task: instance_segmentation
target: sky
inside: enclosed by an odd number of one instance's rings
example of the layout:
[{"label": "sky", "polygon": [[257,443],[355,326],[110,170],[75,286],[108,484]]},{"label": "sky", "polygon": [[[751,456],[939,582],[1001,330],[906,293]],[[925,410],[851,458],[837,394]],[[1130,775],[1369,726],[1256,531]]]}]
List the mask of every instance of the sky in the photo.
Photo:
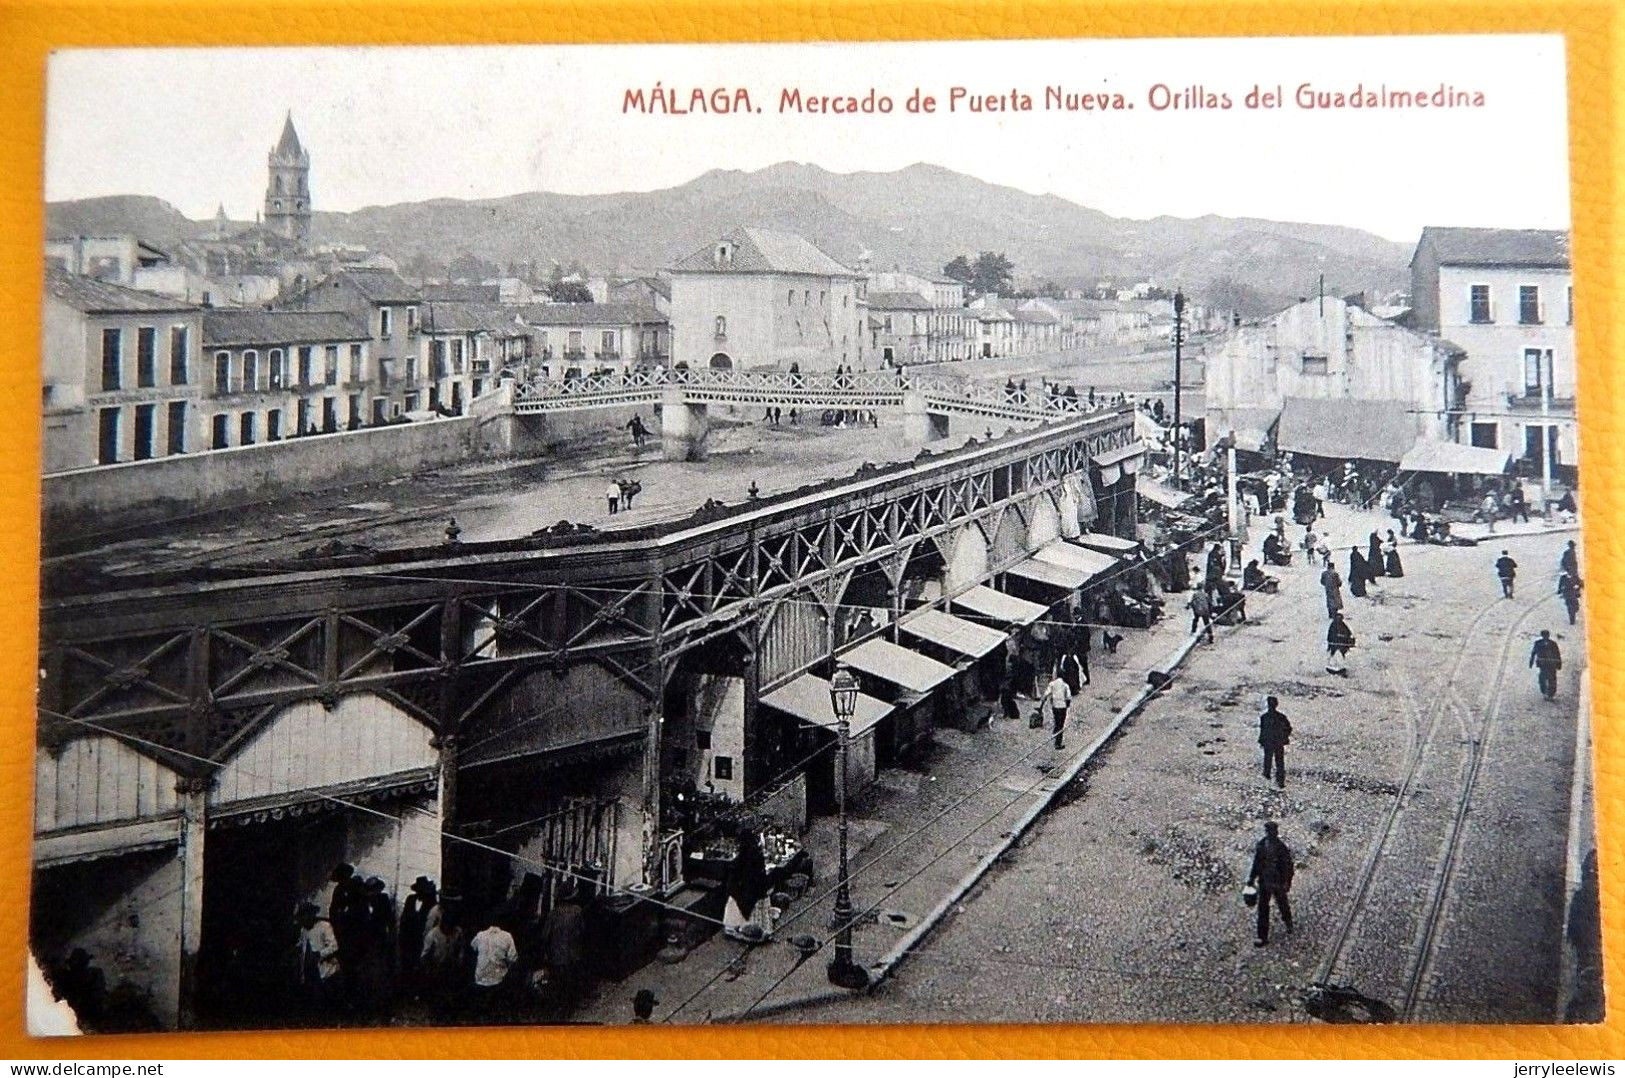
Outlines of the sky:
[{"label": "sky", "polygon": [[[157,195],[193,218],[209,217],[222,202],[233,219],[248,220],[264,202],[265,160],[289,111],[312,158],[311,189],[316,209],[341,210],[443,197],[484,198],[536,190],[579,194],[669,188],[715,168],[753,170],[784,160],[815,163],[834,172],[889,171],[922,161],[1034,193],[1053,194],[1119,217],[1224,215],[1347,225],[1412,242],[1424,224],[1567,228],[1569,221],[1567,123],[1561,36],[1450,37],[834,44],[290,49],[70,50],[53,55],[48,80],[45,193],[53,201],[113,194]],[[1456,89],[1484,94],[1482,108],[1299,108],[1294,99],[1303,84],[1313,92]],[[752,110],[724,115],[627,112],[627,90],[658,86],[687,103],[694,88],[748,91]],[[822,115],[780,111],[782,94],[866,96],[871,89],[893,102],[890,114]],[[1045,110],[1045,89],[1118,95],[1133,107],[1116,111]],[[955,85],[970,95],[1030,95],[1034,110],[991,112],[948,107]],[[1246,108],[1253,87],[1284,92],[1281,108]],[[938,99],[934,113],[908,111],[914,90]],[[1153,106],[1211,100],[1227,94],[1230,109]]]}]

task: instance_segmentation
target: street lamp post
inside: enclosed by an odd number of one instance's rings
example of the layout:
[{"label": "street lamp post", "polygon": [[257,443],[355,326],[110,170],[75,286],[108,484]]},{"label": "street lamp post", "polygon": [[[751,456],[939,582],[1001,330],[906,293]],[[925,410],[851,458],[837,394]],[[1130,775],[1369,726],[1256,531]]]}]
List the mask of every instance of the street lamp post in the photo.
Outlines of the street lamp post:
[{"label": "street lamp post", "polygon": [[858,679],[847,667],[838,666],[830,681],[831,706],[837,721],[838,755],[838,828],[839,840],[838,883],[833,917],[837,928],[834,958],[827,968],[830,982],[843,988],[858,989],[866,987],[870,981],[867,972],[853,962],[852,927],[853,913],[849,885],[847,793],[849,769],[850,722],[855,710],[859,687]]},{"label": "street lamp post", "polygon": [[1185,301],[1182,291],[1177,290],[1173,299],[1175,318],[1173,333],[1174,355],[1173,466],[1173,484],[1176,489],[1181,489],[1181,449],[1180,444],[1181,422],[1182,351],[1183,335],[1183,313]]}]

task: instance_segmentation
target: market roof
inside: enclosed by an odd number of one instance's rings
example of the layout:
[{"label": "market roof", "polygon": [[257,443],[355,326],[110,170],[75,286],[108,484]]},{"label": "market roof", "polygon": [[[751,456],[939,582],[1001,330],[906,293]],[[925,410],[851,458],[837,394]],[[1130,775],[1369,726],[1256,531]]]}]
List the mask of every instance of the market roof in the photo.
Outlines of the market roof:
[{"label": "market roof", "polygon": [[1284,403],[1276,443],[1280,450],[1337,460],[1361,459],[1397,463],[1418,440],[1407,402],[1399,400],[1370,400],[1347,398],[1315,398],[1287,397]]},{"label": "market roof", "polygon": [[1094,574],[1080,567],[1059,564],[1036,557],[1017,563],[1008,570],[1009,574],[1064,590],[1078,589],[1087,583]]},{"label": "market roof", "polygon": [[[834,259],[801,236],[791,233],[743,226],[681,259],[671,268],[672,272],[726,273],[768,273],[856,277],[862,276]],[[730,249],[727,258],[719,257],[719,249],[725,245]]]},{"label": "market roof", "polygon": [[1079,546],[1059,539],[1048,544],[1034,553],[1034,558],[1049,564],[1086,573],[1086,579],[1092,579],[1110,571],[1119,564],[1120,559],[1112,554]]},{"label": "market roof", "polygon": [[918,310],[929,311],[934,308],[926,299],[917,293],[898,291],[869,292],[865,300],[871,309],[878,308],[896,310]]},{"label": "market roof", "polygon": [[1571,264],[1569,233],[1565,230],[1503,229],[1427,226],[1423,230],[1417,247],[1431,243],[1439,265],[1569,268]]},{"label": "market roof", "polygon": [[881,678],[914,693],[926,693],[956,673],[954,668],[916,652],[879,638],[872,638],[836,656],[838,661],[869,675]]},{"label": "market roof", "polygon": [[1006,641],[1006,634],[935,609],[926,608],[904,617],[898,625],[901,631],[973,658],[980,658],[1001,646]]},{"label": "market roof", "polygon": [[287,344],[366,341],[370,339],[370,330],[360,321],[345,313],[244,309],[215,309],[205,311],[203,317],[203,343],[205,347],[224,344]]},{"label": "market roof", "polygon": [[1140,550],[1140,541],[1103,533],[1085,532],[1075,537],[1072,541],[1086,547],[1109,553],[1121,554],[1133,554]]},{"label": "market roof", "polygon": [[622,325],[639,323],[666,322],[667,317],[651,306],[631,303],[538,303],[519,306],[524,322],[538,326],[561,325]]},{"label": "market roof", "polygon": [[519,316],[516,307],[490,303],[448,302],[431,302],[423,305],[420,314],[420,323],[425,333],[452,333],[487,332],[523,336],[526,330],[519,323]]},{"label": "market roof", "polygon": [[77,310],[87,313],[186,312],[197,310],[195,306],[174,298],[141,291],[116,284],[50,267],[47,271],[46,288],[48,293]]},{"label": "market roof", "polygon": [[1400,470],[1452,474],[1469,474],[1498,475],[1504,473],[1511,464],[1511,453],[1504,449],[1492,449],[1451,442],[1424,440],[1419,442],[1403,456],[1399,464]]},{"label": "market roof", "polygon": [[979,584],[952,598],[952,603],[974,613],[1013,625],[1028,625],[1046,614],[1045,607]]},{"label": "market roof", "polygon": [[[815,675],[805,674],[759,698],[759,702],[773,707],[812,725],[832,730],[837,724],[830,695],[830,681]],[[859,692],[854,713],[849,722],[849,736],[857,737],[868,731],[892,710],[892,705]]]}]

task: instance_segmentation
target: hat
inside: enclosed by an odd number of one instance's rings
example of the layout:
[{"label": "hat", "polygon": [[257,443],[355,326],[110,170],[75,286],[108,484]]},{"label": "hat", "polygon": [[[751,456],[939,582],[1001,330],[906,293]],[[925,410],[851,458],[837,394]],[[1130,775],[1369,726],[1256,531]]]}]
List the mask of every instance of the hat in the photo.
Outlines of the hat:
[{"label": "hat", "polygon": [[1273,835],[1278,832],[1278,823],[1274,821],[1267,821],[1264,825],[1266,833]]},{"label": "hat", "polygon": [[436,886],[433,880],[424,875],[420,875],[411,885],[409,889],[411,892],[419,894],[432,894],[436,892]]}]

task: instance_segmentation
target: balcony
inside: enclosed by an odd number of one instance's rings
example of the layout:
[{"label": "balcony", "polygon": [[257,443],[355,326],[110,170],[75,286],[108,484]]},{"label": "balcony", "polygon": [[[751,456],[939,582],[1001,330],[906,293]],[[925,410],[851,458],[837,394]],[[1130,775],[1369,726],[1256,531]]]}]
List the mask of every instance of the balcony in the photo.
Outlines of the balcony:
[{"label": "balcony", "polygon": [[[1509,409],[1521,412],[1538,412],[1542,406],[1543,393],[1540,386],[1508,385],[1505,390],[1505,400]],[[1572,414],[1576,406],[1575,393],[1573,387],[1557,387],[1552,390],[1550,406],[1553,412],[1565,412]]]},{"label": "balcony", "polygon": [[586,360],[587,354],[583,348],[566,348],[562,353],[562,359],[568,362],[581,362]]},{"label": "balcony", "polygon": [[618,362],[622,359],[621,352],[614,350],[600,350],[595,353],[595,358],[601,362]]}]

